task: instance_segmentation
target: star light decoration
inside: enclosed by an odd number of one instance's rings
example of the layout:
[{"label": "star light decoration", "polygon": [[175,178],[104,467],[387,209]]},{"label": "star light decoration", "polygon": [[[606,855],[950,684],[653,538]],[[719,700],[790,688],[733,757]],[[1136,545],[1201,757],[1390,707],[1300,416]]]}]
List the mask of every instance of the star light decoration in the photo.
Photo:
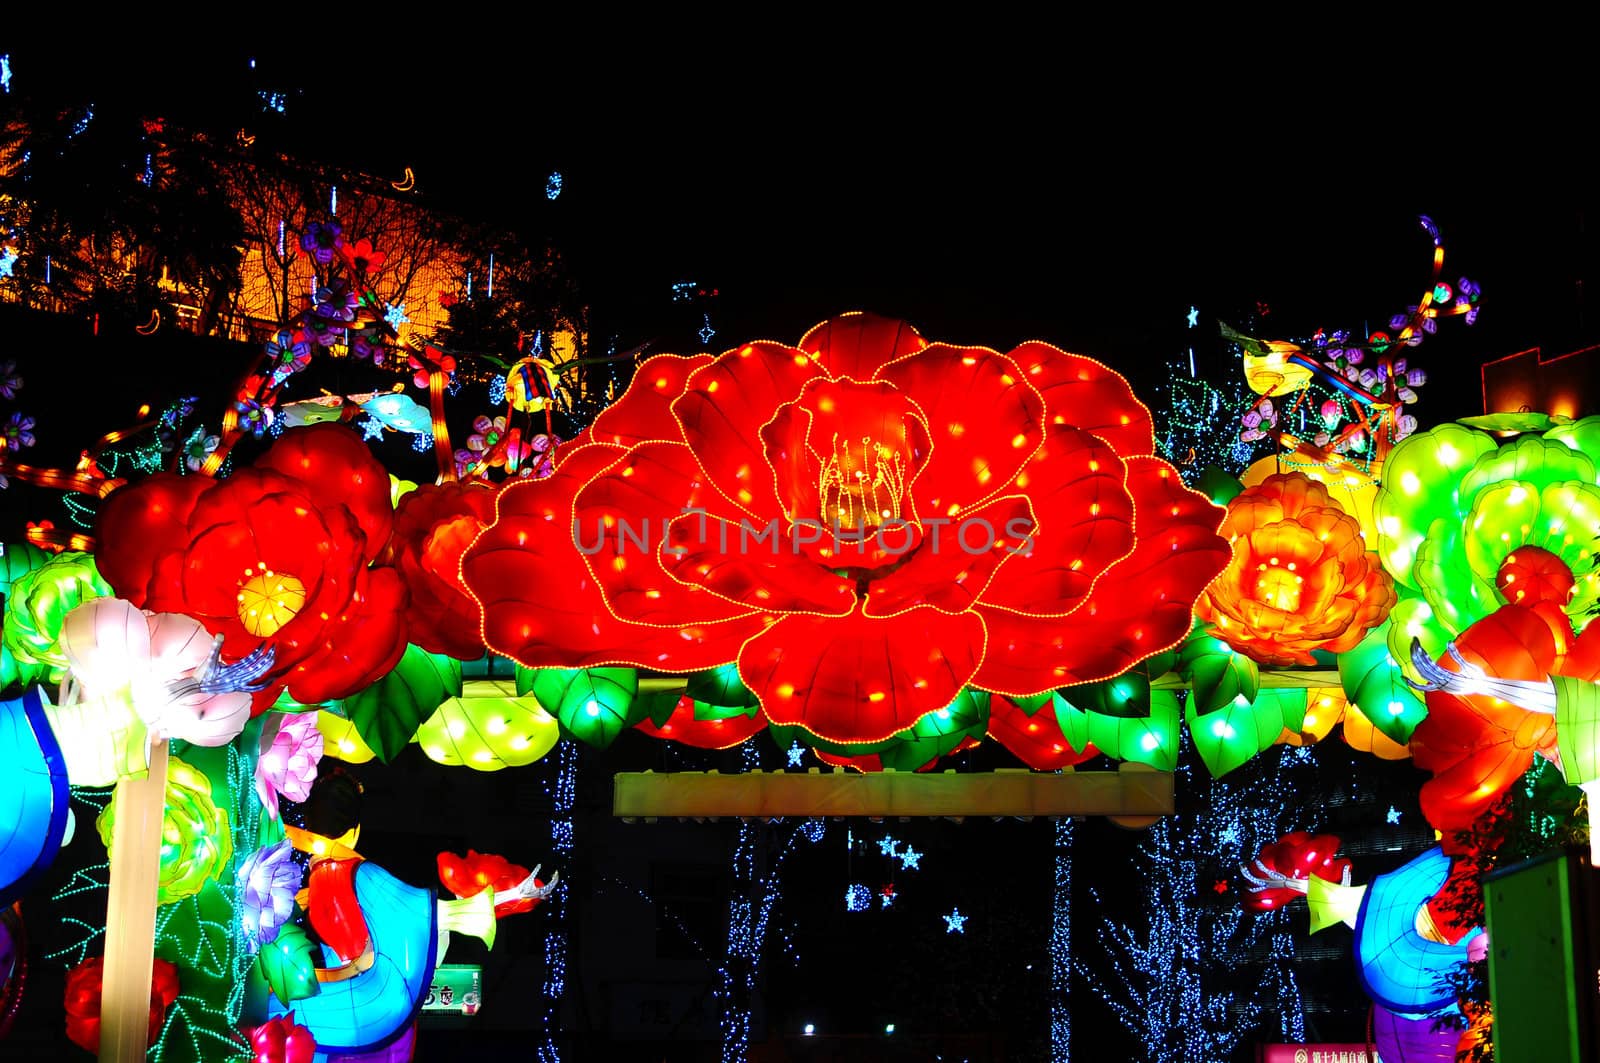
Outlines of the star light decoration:
[{"label": "star light decoration", "polygon": [[918,870],[922,854],[909,845],[899,854],[902,861],[902,865],[905,870]]},{"label": "star light decoration", "polygon": [[716,334],[716,330],[712,326],[709,319],[709,313],[703,315],[704,322],[703,327],[699,330],[698,334],[702,342],[708,344]]},{"label": "star light decoration", "polygon": [[896,893],[895,888],[892,883],[882,887],[879,894],[882,909],[889,909],[893,904],[896,898]]},{"label": "star light decoration", "polygon": [[897,855],[898,841],[890,836],[887,836],[879,842],[880,853],[894,859]]},{"label": "star light decoration", "polygon": [[19,258],[12,248],[0,248],[0,277],[12,277],[15,264]]},{"label": "star light decoration", "polygon": [[1198,327],[1199,319],[1199,312],[1196,307],[1191,306],[1186,316],[1187,328],[1194,328]]},{"label": "star light decoration", "polygon": [[969,917],[961,914],[958,909],[954,909],[951,913],[942,917],[946,923],[947,933],[964,933],[964,927]]},{"label": "star light decoration", "polygon": [[1398,825],[1401,821],[1401,813],[1397,808],[1391,805],[1386,814],[1386,820],[1389,825]]},{"label": "star light decoration", "polygon": [[796,740],[787,751],[787,767],[801,767],[805,749]]},{"label": "star light decoration", "polygon": [[370,415],[360,422],[359,426],[362,431],[364,440],[369,441],[381,440],[383,435],[384,427],[380,421]]},{"label": "star light decoration", "polygon": [[401,325],[410,322],[404,302],[397,304],[387,304],[384,316],[386,323],[397,330]]}]

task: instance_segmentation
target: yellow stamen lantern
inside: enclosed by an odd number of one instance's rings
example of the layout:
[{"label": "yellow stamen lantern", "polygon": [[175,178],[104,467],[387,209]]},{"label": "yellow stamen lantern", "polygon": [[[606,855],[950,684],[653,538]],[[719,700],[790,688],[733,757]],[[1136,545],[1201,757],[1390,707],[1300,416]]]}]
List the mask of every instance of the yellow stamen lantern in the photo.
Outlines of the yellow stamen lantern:
[{"label": "yellow stamen lantern", "polygon": [[307,600],[306,588],[302,581],[288,573],[276,573],[261,563],[248,571],[237,596],[239,621],[252,636],[271,637],[296,616]]}]

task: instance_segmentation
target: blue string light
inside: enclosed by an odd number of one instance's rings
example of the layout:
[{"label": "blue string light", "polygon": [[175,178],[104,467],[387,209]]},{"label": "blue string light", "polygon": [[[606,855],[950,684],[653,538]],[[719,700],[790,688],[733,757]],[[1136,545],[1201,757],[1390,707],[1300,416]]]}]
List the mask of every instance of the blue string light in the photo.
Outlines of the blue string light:
[{"label": "blue string light", "polygon": [[1050,1022],[1052,1063],[1069,1063],[1071,1035],[1070,986],[1072,967],[1070,893],[1071,889],[1071,847],[1073,835],[1073,821],[1069,818],[1060,818],[1054,823],[1054,876],[1052,902],[1052,918],[1049,948],[1051,956],[1051,1003]]},{"label": "blue string light", "polygon": [[[1268,752],[1238,778],[1196,781],[1191,748],[1178,764],[1178,792],[1192,794],[1200,807],[1167,816],[1150,828],[1137,858],[1142,875],[1139,911],[1134,918],[1103,922],[1096,965],[1072,964],[1139,1044],[1141,1058],[1225,1059],[1273,1015],[1284,1041],[1304,1040],[1303,1009],[1294,971],[1295,939],[1290,912],[1251,913],[1236,902],[1216,903],[1205,885],[1218,875],[1229,876],[1264,846],[1292,829],[1314,829],[1317,809],[1301,796],[1314,790],[1303,778],[1314,762],[1282,752],[1293,747],[1278,747],[1278,756]],[[1215,981],[1236,981],[1236,968],[1249,963],[1265,967],[1258,987],[1248,998],[1216,986]],[[1229,825],[1239,828],[1231,841],[1222,837]],[[1090,890],[1097,907],[1102,898]]]},{"label": "blue string light", "polygon": [[863,884],[857,883],[848,886],[845,895],[845,908],[847,912],[858,912],[870,909],[873,895],[869,887]]},{"label": "blue string light", "polygon": [[[542,988],[543,1008],[542,1039],[535,1053],[538,1063],[559,1063],[561,1056],[556,1037],[559,1025],[559,1002],[565,988],[568,933],[566,928],[568,880],[565,876],[559,880],[551,897],[547,899],[549,924],[544,939],[545,976]],[[552,799],[552,814],[550,822],[551,851],[556,868],[569,867],[573,844],[573,820],[578,753],[574,742],[565,740],[558,743],[555,753],[555,775],[546,788]]]}]

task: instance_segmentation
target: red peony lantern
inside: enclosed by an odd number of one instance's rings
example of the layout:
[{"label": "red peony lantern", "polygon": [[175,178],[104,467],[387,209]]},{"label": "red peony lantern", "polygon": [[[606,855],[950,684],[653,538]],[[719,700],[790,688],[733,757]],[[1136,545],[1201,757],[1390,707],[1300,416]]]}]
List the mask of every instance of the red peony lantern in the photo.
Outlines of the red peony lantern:
[{"label": "red peony lantern", "polygon": [[496,492],[486,483],[469,481],[422,486],[402,496],[395,514],[390,554],[411,595],[406,617],[411,640],[425,650],[465,660],[480,658],[485,649],[480,633],[481,621],[477,604],[468,594],[460,578],[460,557],[484,527],[493,520]]},{"label": "red peony lantern", "polygon": [[225,639],[224,654],[237,659],[265,643],[275,647],[274,682],[256,696],[257,708],[270,704],[286,684],[295,700],[314,704],[355,693],[394,667],[406,646],[405,589],[394,568],[370,567],[389,539],[392,517],[388,475],[353,432],[342,425],[327,423],[288,430],[252,465],[223,480],[160,473],[111,494],[100,514],[97,565],[118,595],[145,609],[188,614]]},{"label": "red peony lantern", "polygon": [[[98,1054],[101,1031],[101,1008],[104,976],[103,957],[94,957],[85,960],[67,973],[65,990],[66,1034],[73,1043],[90,1052]],[[180,990],[176,967],[167,960],[154,959],[149,1017],[149,1045],[155,1044],[163,1025],[167,1011],[176,1000]]]},{"label": "red peony lantern", "polygon": [[1230,501],[1222,532],[1233,544],[1233,558],[1227,569],[1196,601],[1195,615],[1215,625],[1215,634],[1241,653],[1267,665],[1313,665],[1312,649],[1336,653],[1351,650],[1370,629],[1383,621],[1396,600],[1392,581],[1362,540],[1360,523],[1332,498],[1324,485],[1298,473],[1269,476]]},{"label": "red peony lantern", "polygon": [[1106,677],[1176,643],[1189,629],[1193,599],[1227,562],[1227,545],[1215,534],[1219,513],[1154,454],[1151,419],[1122,378],[1099,363],[1035,341],[1008,352],[928,343],[903,322],[854,313],[817,325],[794,347],[759,341],[713,357],[656,356],[640,365],[628,393],[595,421],[588,445],[560,448],[553,476],[504,488],[494,522],[463,555],[463,580],[482,606],[486,644],[532,668],[625,664],[665,672],[694,672],[733,662],[772,723],[801,725],[824,739],[853,743],[880,741],[950,703],[965,685],[1019,696]]}]

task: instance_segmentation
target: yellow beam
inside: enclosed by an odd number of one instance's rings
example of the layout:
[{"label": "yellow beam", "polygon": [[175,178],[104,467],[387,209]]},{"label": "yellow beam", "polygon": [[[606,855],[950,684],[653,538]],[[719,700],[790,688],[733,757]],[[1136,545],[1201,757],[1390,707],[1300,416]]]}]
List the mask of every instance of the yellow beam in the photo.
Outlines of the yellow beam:
[{"label": "yellow beam", "polygon": [[[1338,687],[1342,684],[1337,670],[1285,669],[1260,669],[1260,688],[1305,688]],[[1166,690],[1186,688],[1188,684],[1176,672],[1169,672],[1151,681],[1151,688]]]},{"label": "yellow beam", "polygon": [[1173,812],[1173,779],[1172,774],[1094,771],[1055,774],[1003,769],[990,773],[872,773],[820,772],[813,768],[806,773],[758,772],[724,775],[715,772],[617,773],[614,785],[614,815],[622,818],[827,816],[910,817],[1013,816],[1158,816]]}]

